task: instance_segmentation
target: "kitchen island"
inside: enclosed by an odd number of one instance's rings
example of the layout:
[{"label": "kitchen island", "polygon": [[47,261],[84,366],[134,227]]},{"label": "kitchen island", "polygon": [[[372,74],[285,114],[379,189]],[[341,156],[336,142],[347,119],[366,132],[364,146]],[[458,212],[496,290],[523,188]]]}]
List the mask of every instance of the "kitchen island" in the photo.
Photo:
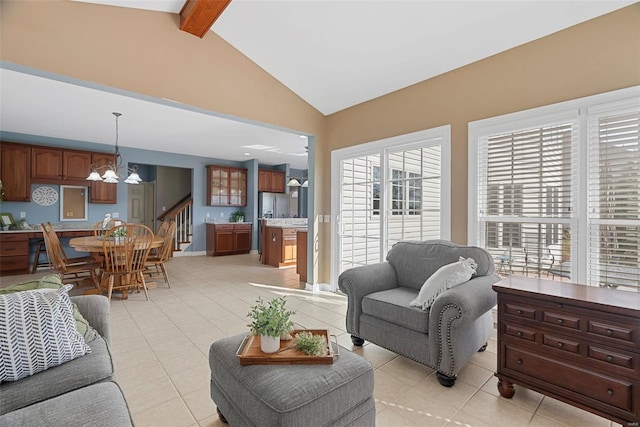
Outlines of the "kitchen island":
[{"label": "kitchen island", "polygon": [[306,232],[307,228],[307,219],[262,219],[261,228],[261,258],[262,264],[273,266],[278,268],[296,266],[298,255],[298,249],[297,232],[301,230]]}]

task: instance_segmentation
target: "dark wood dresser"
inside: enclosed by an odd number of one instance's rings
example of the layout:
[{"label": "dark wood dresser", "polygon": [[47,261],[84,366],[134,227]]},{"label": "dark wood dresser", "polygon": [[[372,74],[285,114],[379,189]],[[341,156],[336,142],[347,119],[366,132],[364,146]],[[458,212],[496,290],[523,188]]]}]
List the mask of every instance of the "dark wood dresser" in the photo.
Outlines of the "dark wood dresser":
[{"label": "dark wood dresser", "polygon": [[640,294],[631,292],[523,277],[513,276],[497,283],[492,287],[498,294],[498,365],[497,372],[499,393],[507,399],[515,394],[514,384],[520,385],[630,427],[638,427],[640,418]]}]

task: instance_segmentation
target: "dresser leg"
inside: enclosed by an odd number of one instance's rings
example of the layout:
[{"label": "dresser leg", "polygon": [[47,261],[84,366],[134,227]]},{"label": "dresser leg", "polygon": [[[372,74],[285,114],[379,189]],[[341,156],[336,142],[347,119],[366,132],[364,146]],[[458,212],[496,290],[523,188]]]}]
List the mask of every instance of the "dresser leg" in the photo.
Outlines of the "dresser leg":
[{"label": "dresser leg", "polygon": [[507,398],[511,398],[513,397],[515,393],[515,389],[513,383],[512,383],[505,381],[499,380],[497,386],[499,392],[502,397]]}]

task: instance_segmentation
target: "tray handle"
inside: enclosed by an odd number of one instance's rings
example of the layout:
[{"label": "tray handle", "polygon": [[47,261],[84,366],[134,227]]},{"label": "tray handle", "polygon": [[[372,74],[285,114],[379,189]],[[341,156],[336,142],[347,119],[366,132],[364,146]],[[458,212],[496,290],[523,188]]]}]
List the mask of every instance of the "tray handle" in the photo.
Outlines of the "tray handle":
[{"label": "tray handle", "polygon": [[250,336],[248,335],[246,335],[240,344],[236,352],[236,356],[240,357],[241,354]]},{"label": "tray handle", "polygon": [[[337,336],[333,334],[330,335],[330,350],[331,348],[330,354],[333,356],[334,360],[338,358],[339,356],[339,347],[337,339]],[[335,341],[335,352],[333,352],[333,347],[334,347],[331,342],[331,338],[332,336]]]}]

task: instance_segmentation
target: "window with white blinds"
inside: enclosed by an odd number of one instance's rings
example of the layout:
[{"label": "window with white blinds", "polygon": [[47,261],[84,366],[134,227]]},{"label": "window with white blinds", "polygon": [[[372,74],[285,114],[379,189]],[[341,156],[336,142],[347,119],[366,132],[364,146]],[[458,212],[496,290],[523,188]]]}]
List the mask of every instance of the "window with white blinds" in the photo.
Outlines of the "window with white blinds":
[{"label": "window with white blinds", "polygon": [[640,111],[632,109],[624,111],[600,111],[596,109],[589,111],[588,121],[589,137],[588,216],[588,245],[589,249],[588,272],[589,281],[615,287],[628,287],[640,289],[640,162],[639,139]]},{"label": "window with white blinds", "polygon": [[[508,132],[484,136],[479,141],[479,157],[481,185],[477,190],[481,240],[486,248],[505,264],[503,268],[511,272],[515,269],[530,274],[547,274],[553,263],[563,258],[562,237],[566,236],[571,224],[573,180],[572,169],[576,156],[574,149],[578,134],[576,117],[572,120],[564,120],[554,123]],[[569,245],[565,245],[564,258],[568,258]]]},{"label": "window with white blinds", "polygon": [[469,142],[469,237],[470,243],[485,247],[493,256],[500,275],[518,274],[640,292],[640,86],[619,91],[471,123]]}]

